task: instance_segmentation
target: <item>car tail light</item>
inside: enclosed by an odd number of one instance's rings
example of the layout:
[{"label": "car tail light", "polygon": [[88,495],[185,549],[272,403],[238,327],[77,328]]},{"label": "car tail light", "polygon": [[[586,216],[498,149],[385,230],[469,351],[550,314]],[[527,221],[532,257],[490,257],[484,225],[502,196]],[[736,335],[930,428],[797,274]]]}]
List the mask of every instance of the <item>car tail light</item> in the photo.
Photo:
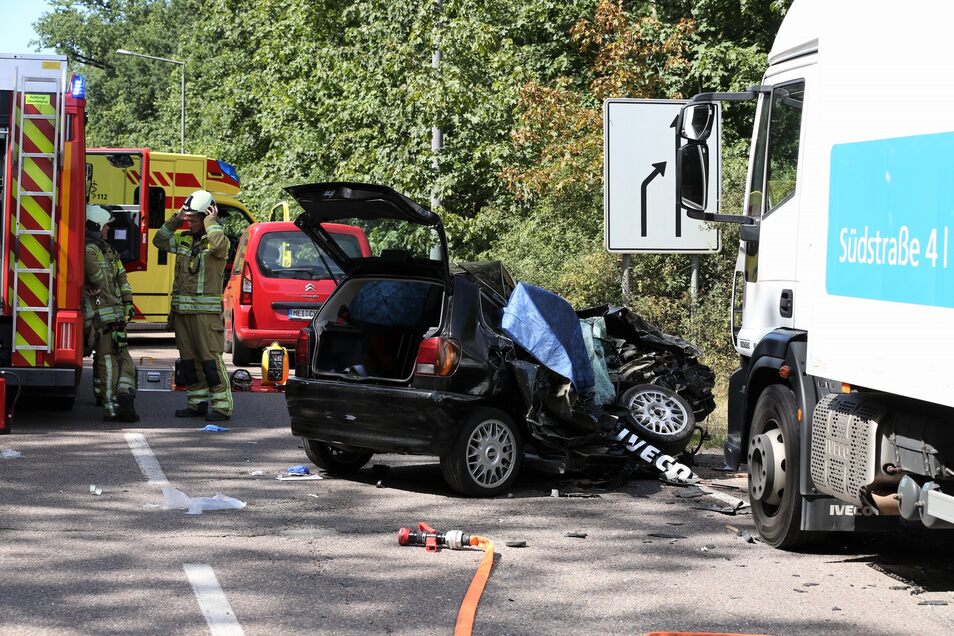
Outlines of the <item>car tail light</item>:
[{"label": "car tail light", "polygon": [[295,373],[296,377],[307,377],[310,360],[310,328],[304,328],[299,331],[296,342],[295,353]]},{"label": "car tail light", "polygon": [[461,349],[457,341],[450,339],[438,337],[432,337],[422,341],[419,347],[415,364],[415,374],[419,375],[442,376],[450,376],[455,372],[459,362]]},{"label": "car tail light", "polygon": [[240,302],[241,305],[252,305],[252,275],[250,266],[248,262],[246,262],[243,269],[241,285]]}]

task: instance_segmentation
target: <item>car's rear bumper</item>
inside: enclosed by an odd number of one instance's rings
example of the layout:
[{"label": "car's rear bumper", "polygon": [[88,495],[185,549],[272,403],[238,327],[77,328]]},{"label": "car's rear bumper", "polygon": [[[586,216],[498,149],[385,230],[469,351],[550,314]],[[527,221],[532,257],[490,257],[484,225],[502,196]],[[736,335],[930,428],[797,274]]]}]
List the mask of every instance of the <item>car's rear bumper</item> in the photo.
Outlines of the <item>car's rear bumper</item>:
[{"label": "car's rear bumper", "polygon": [[[249,348],[263,348],[277,341],[281,345],[288,347],[293,347],[296,343],[298,334],[300,329],[254,329],[244,328],[236,325],[236,335],[243,345]],[[302,321],[301,328],[306,327],[309,323]]]},{"label": "car's rear bumper", "polygon": [[431,390],[384,386],[350,382],[298,378],[292,377],[285,386],[285,393],[291,421],[291,430],[295,436],[356,447],[368,448],[377,452],[403,452],[415,454],[446,455],[450,450],[458,434],[463,411],[480,403],[484,398]]}]

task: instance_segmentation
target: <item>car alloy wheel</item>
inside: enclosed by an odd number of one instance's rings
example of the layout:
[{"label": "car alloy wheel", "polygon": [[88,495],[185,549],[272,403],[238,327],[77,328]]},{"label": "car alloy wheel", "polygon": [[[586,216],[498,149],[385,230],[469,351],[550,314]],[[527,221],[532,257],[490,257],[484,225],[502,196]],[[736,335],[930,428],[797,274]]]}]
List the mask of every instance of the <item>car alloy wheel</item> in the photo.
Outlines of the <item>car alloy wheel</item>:
[{"label": "car alloy wheel", "polygon": [[449,486],[456,491],[469,496],[491,496],[501,493],[511,486],[518,474],[523,457],[520,431],[509,416],[499,409],[488,407],[473,409],[462,421],[457,438],[449,452],[441,457],[441,470]]},{"label": "car alloy wheel", "polygon": [[473,430],[467,444],[467,460],[468,471],[473,480],[484,488],[494,488],[507,480],[515,465],[516,443],[511,429],[500,420],[490,419],[482,422]]}]

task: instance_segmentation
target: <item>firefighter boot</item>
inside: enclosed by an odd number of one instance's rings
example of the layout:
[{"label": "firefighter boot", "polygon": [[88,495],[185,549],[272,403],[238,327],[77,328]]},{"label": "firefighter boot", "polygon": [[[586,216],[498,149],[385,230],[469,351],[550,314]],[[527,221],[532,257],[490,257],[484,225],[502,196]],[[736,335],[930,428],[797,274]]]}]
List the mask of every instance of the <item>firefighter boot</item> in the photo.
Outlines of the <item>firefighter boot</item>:
[{"label": "firefighter boot", "polygon": [[136,413],[134,405],[134,395],[128,391],[117,395],[117,417],[120,421],[132,423],[140,420],[140,416]]},{"label": "firefighter boot", "polygon": [[198,409],[187,408],[180,409],[175,411],[175,417],[203,417],[207,415],[208,411],[208,402],[201,402]]},{"label": "firefighter boot", "polygon": [[220,411],[217,410],[213,410],[206,416],[205,420],[210,422],[223,421],[229,420],[230,416]]}]

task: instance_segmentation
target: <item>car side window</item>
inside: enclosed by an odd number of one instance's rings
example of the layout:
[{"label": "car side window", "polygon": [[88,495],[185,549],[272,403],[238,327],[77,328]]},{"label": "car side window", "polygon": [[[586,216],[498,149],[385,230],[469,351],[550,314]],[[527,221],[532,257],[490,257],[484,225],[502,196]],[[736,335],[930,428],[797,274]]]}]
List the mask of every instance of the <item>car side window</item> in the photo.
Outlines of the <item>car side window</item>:
[{"label": "car side window", "polygon": [[480,294],[480,310],[483,323],[487,326],[496,331],[500,331],[502,319],[502,308],[497,302],[493,300],[486,294],[482,292]]}]

